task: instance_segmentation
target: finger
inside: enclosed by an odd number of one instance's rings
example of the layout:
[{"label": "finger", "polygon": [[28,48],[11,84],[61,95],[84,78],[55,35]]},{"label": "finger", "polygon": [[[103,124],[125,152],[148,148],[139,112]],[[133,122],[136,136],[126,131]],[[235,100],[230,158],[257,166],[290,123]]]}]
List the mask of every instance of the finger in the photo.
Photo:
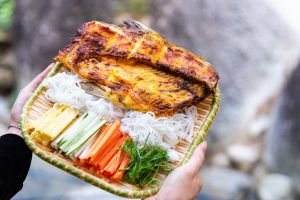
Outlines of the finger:
[{"label": "finger", "polygon": [[205,142],[203,143],[201,143],[195,150],[192,156],[186,165],[187,165],[188,168],[194,172],[197,173],[199,172],[205,160],[205,154],[207,147],[207,143]]},{"label": "finger", "polygon": [[30,89],[28,90],[33,91],[40,83],[47,75],[50,71],[54,65],[53,63],[51,64],[42,72],[31,81],[26,87],[26,89]]},{"label": "finger", "polygon": [[205,155],[207,148],[207,143],[208,142],[204,141],[200,144],[200,147]]}]

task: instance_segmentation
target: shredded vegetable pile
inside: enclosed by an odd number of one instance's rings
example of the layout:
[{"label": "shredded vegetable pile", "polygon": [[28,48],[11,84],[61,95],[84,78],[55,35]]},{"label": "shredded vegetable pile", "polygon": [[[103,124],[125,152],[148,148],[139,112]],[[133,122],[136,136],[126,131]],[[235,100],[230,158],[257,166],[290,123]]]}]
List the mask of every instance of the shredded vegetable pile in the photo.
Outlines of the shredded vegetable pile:
[{"label": "shredded vegetable pile", "polygon": [[164,117],[156,117],[154,113],[150,112],[144,113],[136,111],[125,111],[108,101],[102,98],[97,98],[86,93],[80,86],[80,84],[83,80],[73,73],[67,73],[63,72],[47,79],[43,84],[47,89],[45,96],[49,100],[53,102],[64,103],[75,107],[85,112],[94,113],[107,122],[112,122],[117,119],[121,121],[121,131],[128,134],[139,147],[144,144],[148,138],[147,143],[160,146],[167,150],[171,160],[178,160],[179,158],[175,150],[173,150],[182,138],[190,142],[191,140],[191,134],[194,128],[194,123],[197,118],[197,110],[195,106],[191,106],[180,111],[170,118]]},{"label": "shredded vegetable pile", "polygon": [[104,174],[112,180],[121,181],[125,173],[123,169],[128,167],[129,163],[129,156],[122,149],[123,143],[129,138],[128,134],[123,133],[119,130],[120,126],[120,121],[116,120],[112,123],[107,123],[107,121],[100,118],[97,114],[86,112],[82,114],[76,108],[63,104],[55,103],[52,108],[28,125],[28,130],[33,140],[47,147],[51,147],[55,151],[62,154],[66,157],[72,159],[75,163],[93,171],[97,174]]},{"label": "shredded vegetable pile", "polygon": [[43,82],[43,86],[47,88],[45,96],[48,100],[55,103],[51,109],[29,124],[28,129],[33,140],[56,151],[73,160],[77,164],[92,171],[97,175],[101,174],[112,180],[117,181],[123,180],[140,187],[152,184],[156,182],[156,176],[158,172],[162,172],[169,173],[171,169],[168,161],[177,161],[181,158],[175,149],[176,145],[182,140],[191,141],[194,128],[194,123],[197,118],[197,109],[194,105],[181,110],[171,117],[156,117],[154,113],[150,112],[145,113],[134,111],[123,110],[107,100],[90,95],[79,86],[83,80],[73,73],[67,73],[63,72],[47,79]]}]

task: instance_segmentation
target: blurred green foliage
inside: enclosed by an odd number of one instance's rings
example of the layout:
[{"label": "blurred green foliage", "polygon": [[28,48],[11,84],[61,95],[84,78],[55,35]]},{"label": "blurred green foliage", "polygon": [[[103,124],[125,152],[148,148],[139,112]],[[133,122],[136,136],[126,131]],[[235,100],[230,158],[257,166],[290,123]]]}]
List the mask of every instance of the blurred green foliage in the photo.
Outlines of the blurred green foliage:
[{"label": "blurred green foliage", "polygon": [[15,4],[15,1],[13,0],[0,0],[0,29],[6,29],[10,27],[12,23],[12,17]]},{"label": "blurred green foliage", "polygon": [[119,1],[115,7],[117,12],[122,13],[129,13],[133,18],[138,19],[148,14],[149,12],[149,4],[147,0],[122,0],[124,1]]}]

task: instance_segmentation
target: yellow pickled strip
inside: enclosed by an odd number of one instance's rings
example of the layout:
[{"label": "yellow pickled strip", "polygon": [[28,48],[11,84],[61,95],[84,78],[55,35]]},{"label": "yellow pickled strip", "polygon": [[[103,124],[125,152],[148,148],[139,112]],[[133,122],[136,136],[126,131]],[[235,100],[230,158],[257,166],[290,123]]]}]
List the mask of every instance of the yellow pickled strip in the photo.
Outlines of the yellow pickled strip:
[{"label": "yellow pickled strip", "polygon": [[35,130],[41,130],[55,117],[61,112],[62,112],[65,106],[63,106],[59,104],[54,104],[54,106],[48,111],[28,126],[30,131]]},{"label": "yellow pickled strip", "polygon": [[44,134],[48,135],[49,139],[51,141],[55,139],[59,134],[63,132],[70,123],[75,120],[79,112],[79,111],[74,108],[68,107],[60,114],[54,119],[50,122],[48,126],[43,130]]}]

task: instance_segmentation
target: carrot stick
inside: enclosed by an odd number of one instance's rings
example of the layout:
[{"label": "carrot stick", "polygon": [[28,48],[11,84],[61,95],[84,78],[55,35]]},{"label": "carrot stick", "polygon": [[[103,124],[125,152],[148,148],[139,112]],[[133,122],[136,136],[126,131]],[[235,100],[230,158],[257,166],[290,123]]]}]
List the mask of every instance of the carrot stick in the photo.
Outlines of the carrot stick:
[{"label": "carrot stick", "polygon": [[117,153],[118,149],[122,146],[125,140],[128,136],[127,135],[123,135],[121,139],[119,139],[115,146],[106,154],[103,154],[102,158],[98,164],[100,168],[100,170],[104,170],[104,169],[108,163],[109,163],[113,156]]},{"label": "carrot stick", "polygon": [[117,137],[119,138],[115,138],[117,139],[111,142],[110,143],[105,149],[102,154],[97,157],[93,162],[90,162],[98,168],[99,166],[99,164],[102,158],[106,156],[109,152],[113,150],[118,142],[121,138],[122,137]]},{"label": "carrot stick", "polygon": [[91,162],[99,167],[100,160],[107,156],[108,153],[109,155],[111,150],[112,151],[118,142],[122,137],[122,134],[118,129],[107,142],[106,147],[101,149],[97,152],[97,156],[95,153],[95,156],[91,158]]},{"label": "carrot stick", "polygon": [[96,139],[89,150],[88,151],[84,156],[85,157],[81,157],[80,160],[81,163],[88,166],[89,165],[89,161],[91,156],[92,150],[92,148],[95,148],[95,143],[99,141],[105,134],[105,129],[107,129],[107,126],[105,125],[106,126],[97,133],[98,135]]},{"label": "carrot stick", "polygon": [[91,147],[86,155],[83,159],[89,159],[97,146],[101,141],[104,137],[107,132],[111,126],[111,124],[107,124],[106,126],[105,124],[105,127],[101,129],[99,135]]},{"label": "carrot stick", "polygon": [[109,177],[115,173],[118,169],[121,163],[122,159],[121,155],[122,151],[120,150],[117,151],[117,152],[110,161],[104,169],[104,174]]},{"label": "carrot stick", "polygon": [[119,170],[122,169],[127,168],[129,164],[129,158],[126,152],[122,151],[122,156],[121,154],[122,160],[122,161],[117,172],[116,171],[114,175],[109,178],[112,180],[118,181],[122,180],[123,177],[125,173],[125,170]]},{"label": "carrot stick", "polygon": [[[117,119],[112,125],[103,138],[97,146],[94,151],[91,155],[91,160],[92,162],[96,160],[100,157],[108,145],[117,139],[121,136],[121,132],[119,130],[120,124],[120,123]],[[118,131],[116,131],[117,129]]]},{"label": "carrot stick", "polygon": [[96,154],[99,148],[99,144],[103,143],[103,140],[106,136],[108,132],[112,127],[113,124],[109,124],[106,128],[105,126],[105,130],[104,128],[103,131],[96,140],[94,144],[92,145],[91,149],[88,154],[87,158],[90,160],[92,156],[93,157]]}]

